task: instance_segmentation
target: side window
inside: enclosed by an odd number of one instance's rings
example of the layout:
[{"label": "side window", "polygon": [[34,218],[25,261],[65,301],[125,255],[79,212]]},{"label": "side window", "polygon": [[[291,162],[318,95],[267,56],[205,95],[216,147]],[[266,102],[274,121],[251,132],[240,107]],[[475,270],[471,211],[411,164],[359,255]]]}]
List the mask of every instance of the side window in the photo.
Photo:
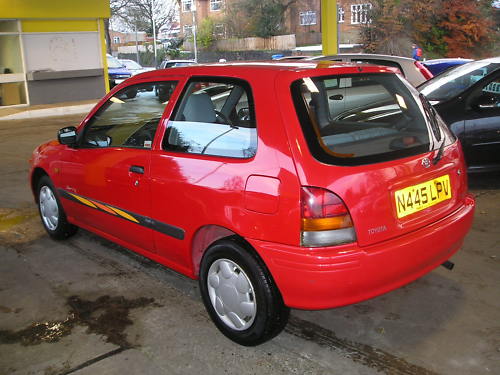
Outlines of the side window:
[{"label": "side window", "polygon": [[163,149],[181,152],[240,158],[250,158],[255,155],[257,146],[257,133],[252,95],[249,85],[243,81],[231,79],[202,79],[196,79],[189,82],[169,124],[163,144]]},{"label": "side window", "polygon": [[86,126],[80,142],[82,147],[120,147],[151,148],[155,133],[165,107],[178,82],[169,81],[158,83],[144,83],[127,87],[117,93],[112,97],[100,108]]},{"label": "side window", "polygon": [[482,95],[487,98],[486,99],[489,103],[485,105],[491,105],[492,108],[500,108],[500,77],[498,77],[486,85],[482,88]]},{"label": "side window", "polygon": [[474,110],[477,110],[478,107],[482,109],[493,109],[500,112],[500,77],[497,77],[492,80],[482,84],[473,91],[468,99],[469,107]]}]

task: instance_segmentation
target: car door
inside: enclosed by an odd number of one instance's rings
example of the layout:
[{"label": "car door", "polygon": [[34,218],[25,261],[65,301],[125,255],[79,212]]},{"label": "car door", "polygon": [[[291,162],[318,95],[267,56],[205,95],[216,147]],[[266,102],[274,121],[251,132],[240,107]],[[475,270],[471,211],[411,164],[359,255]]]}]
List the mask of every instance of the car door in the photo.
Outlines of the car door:
[{"label": "car door", "polygon": [[467,99],[465,118],[465,134],[464,149],[470,169],[484,169],[500,166],[500,71],[498,71],[489,78],[475,88]]},{"label": "car door", "polygon": [[62,163],[61,174],[62,196],[71,202],[72,206],[70,210],[77,224],[113,237],[123,244],[137,246],[143,249],[150,250],[154,249],[149,219],[151,210],[150,191],[150,163],[153,140],[167,101],[164,96],[160,99],[154,92],[173,92],[176,82],[162,82],[160,83],[146,83],[129,86],[119,91],[108,99],[85,124],[78,134],[78,146],[70,150]]},{"label": "car door", "polygon": [[151,171],[152,177],[152,213],[157,227],[153,233],[155,238],[156,250],[167,265],[187,274],[191,267],[191,254],[188,250],[194,233],[201,223],[221,224],[225,222],[228,216],[235,219],[241,215],[241,200],[247,179],[255,165],[253,158],[256,152],[257,142],[257,133],[252,95],[248,84],[238,79],[204,77],[191,79],[184,89],[168,122],[161,149],[153,152]]}]

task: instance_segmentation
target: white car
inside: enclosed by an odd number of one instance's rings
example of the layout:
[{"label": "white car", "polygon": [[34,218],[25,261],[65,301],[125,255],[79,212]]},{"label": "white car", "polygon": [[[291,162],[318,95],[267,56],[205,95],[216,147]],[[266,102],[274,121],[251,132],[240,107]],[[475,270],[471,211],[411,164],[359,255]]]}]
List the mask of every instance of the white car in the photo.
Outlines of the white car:
[{"label": "white car", "polygon": [[145,72],[149,71],[154,70],[154,68],[146,67],[144,67],[139,64],[133,60],[129,59],[119,59],[120,62],[134,75]]},{"label": "white car", "polygon": [[300,61],[315,60],[323,60],[345,62],[367,63],[368,64],[379,65],[397,68],[406,79],[415,87],[433,77],[433,75],[421,62],[413,60],[412,58],[398,56],[377,54],[368,54],[361,53],[357,54],[341,54],[325,56],[319,56]]},{"label": "white car", "polygon": [[159,69],[163,69],[177,67],[187,66],[196,64],[196,61],[192,60],[165,60],[160,63],[158,70]]}]

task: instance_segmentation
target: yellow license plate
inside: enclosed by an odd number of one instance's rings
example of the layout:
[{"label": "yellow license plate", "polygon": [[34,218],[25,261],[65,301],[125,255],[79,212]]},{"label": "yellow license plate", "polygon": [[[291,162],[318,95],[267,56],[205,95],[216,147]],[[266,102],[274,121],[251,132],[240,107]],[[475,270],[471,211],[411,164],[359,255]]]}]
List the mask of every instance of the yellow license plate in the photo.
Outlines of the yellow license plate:
[{"label": "yellow license plate", "polygon": [[397,212],[397,217],[401,218],[419,211],[451,198],[452,197],[451,186],[449,175],[445,175],[428,181],[402,189],[395,192],[395,200]]}]

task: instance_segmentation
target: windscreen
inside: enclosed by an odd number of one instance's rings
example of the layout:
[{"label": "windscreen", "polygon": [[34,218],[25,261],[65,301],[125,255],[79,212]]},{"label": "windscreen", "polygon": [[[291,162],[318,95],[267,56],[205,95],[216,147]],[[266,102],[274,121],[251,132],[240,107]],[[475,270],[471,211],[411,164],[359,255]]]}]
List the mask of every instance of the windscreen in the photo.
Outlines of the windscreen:
[{"label": "windscreen", "polygon": [[462,65],[443,73],[437,77],[426,82],[418,88],[421,93],[426,96],[428,100],[440,102],[453,98],[466,90],[485,76],[498,69],[500,69],[500,64],[491,63],[491,62],[478,61],[476,62],[472,62]]},{"label": "windscreen", "polygon": [[[358,165],[395,159],[425,152],[431,150],[431,135],[430,118],[433,114],[424,112],[422,102],[404,81],[395,74],[357,74],[351,76],[307,77],[294,82],[292,86],[292,94],[298,116],[309,147],[314,157],[322,162],[339,165]],[[439,128],[435,128],[433,139],[439,139]]]},{"label": "windscreen", "polygon": [[123,68],[124,66],[119,60],[113,57],[107,56],[107,62],[108,68]]}]

